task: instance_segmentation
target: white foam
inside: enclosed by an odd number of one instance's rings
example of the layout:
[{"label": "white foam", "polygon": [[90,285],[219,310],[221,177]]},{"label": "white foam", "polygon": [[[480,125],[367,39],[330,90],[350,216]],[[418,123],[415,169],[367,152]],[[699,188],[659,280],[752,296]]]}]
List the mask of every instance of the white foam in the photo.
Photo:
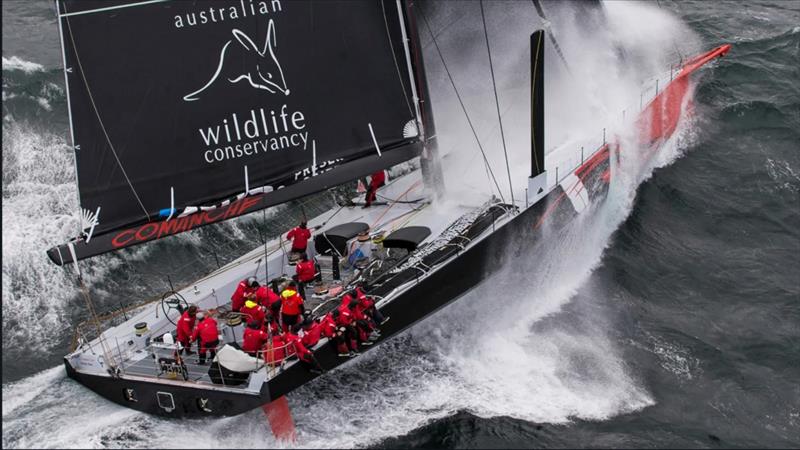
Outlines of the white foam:
[{"label": "white foam", "polygon": [[[72,309],[68,302],[76,296],[75,279],[73,273],[51,263],[45,253],[49,247],[65,241],[78,233],[77,206],[73,156],[64,139],[10,120],[3,125],[3,155],[2,282],[4,349],[47,351],[62,339],[67,311]],[[117,262],[98,257],[84,266],[90,279],[95,279]]]},{"label": "white foam", "polygon": [[11,56],[9,59],[4,56],[2,58],[2,68],[4,71],[9,70],[17,70],[29,73],[44,71],[44,67],[40,64],[22,59],[16,56]]}]

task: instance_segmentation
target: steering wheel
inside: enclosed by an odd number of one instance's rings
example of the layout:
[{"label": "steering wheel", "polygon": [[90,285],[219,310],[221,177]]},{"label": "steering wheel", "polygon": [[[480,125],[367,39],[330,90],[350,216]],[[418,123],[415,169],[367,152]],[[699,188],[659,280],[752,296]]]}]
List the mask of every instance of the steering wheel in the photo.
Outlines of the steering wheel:
[{"label": "steering wheel", "polygon": [[178,317],[189,306],[187,301],[178,293],[174,291],[169,291],[164,293],[161,300],[161,307],[165,317],[174,325],[178,324],[169,316],[169,312],[174,309],[178,311]]}]

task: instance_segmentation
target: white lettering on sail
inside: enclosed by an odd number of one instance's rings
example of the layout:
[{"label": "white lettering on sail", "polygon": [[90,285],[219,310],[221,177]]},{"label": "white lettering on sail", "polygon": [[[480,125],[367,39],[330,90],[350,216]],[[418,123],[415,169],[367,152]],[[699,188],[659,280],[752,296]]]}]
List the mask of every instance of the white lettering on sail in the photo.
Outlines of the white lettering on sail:
[{"label": "white lettering on sail", "polygon": [[210,126],[207,130],[207,135],[202,129],[198,129],[201,135],[207,146],[210,146],[212,139],[214,144],[219,144],[219,136],[220,128],[218,125],[215,132]]},{"label": "white lettering on sail", "polygon": [[248,142],[229,145],[205,150],[203,154],[204,158],[207,163],[212,163],[226,161],[261,154],[267,154],[275,151],[293,149],[291,148],[303,149],[307,146],[308,138],[308,132],[298,132],[287,135],[256,140]]},{"label": "white lettering on sail", "polygon": [[174,16],[174,26],[179,29],[212,23],[222,22],[226,20],[233,20],[267,14],[282,11],[281,0],[262,1],[246,0],[240,0],[239,6],[230,6],[219,8],[212,6],[205,10],[197,12],[192,11],[184,14]]},{"label": "white lettering on sail", "polygon": [[295,149],[302,151],[308,149],[309,139],[305,115],[300,111],[292,111],[286,103],[276,110],[267,110],[263,108],[253,109],[244,114],[234,112],[215,125],[198,128],[198,132],[206,148],[203,152],[203,157],[207,163],[212,163],[269,153],[274,151]]}]

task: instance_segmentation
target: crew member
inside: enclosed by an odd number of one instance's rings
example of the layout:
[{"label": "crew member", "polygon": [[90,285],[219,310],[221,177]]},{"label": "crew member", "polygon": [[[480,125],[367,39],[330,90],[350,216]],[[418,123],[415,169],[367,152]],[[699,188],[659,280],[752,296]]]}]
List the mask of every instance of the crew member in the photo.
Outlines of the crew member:
[{"label": "crew member", "polygon": [[306,348],[302,343],[301,339],[297,336],[296,331],[300,329],[300,325],[298,323],[291,331],[287,330],[283,336],[284,341],[287,347],[287,356],[296,355],[303,366],[313,373],[318,374],[322,373],[321,367],[311,351]]},{"label": "crew member", "polygon": [[265,315],[265,311],[263,307],[258,304],[255,300],[248,299],[243,306],[240,311],[246,318],[247,322],[255,321],[258,323],[259,327],[263,326]]},{"label": "crew member", "polygon": [[349,356],[354,356],[358,354],[358,348],[357,331],[354,325],[354,319],[352,314],[347,306],[342,305],[332,312],[333,317],[338,328],[337,338],[343,339],[349,349]]},{"label": "crew member", "polygon": [[233,312],[239,312],[244,305],[246,299],[250,298],[254,298],[257,289],[260,286],[255,277],[250,277],[240,282],[231,298],[232,303],[231,308]]},{"label": "crew member", "polygon": [[280,296],[273,290],[268,286],[260,286],[256,291],[255,298],[258,303],[265,308],[270,309],[273,303],[279,300]]},{"label": "crew member", "polygon": [[351,297],[346,309],[352,315],[353,321],[352,325],[355,329],[359,342],[365,345],[372,345],[372,341],[370,338],[373,328],[365,314],[358,307],[360,302],[356,299]]},{"label": "crew member", "polygon": [[[304,333],[301,339],[302,344],[307,348],[312,349],[319,341],[321,337],[323,325],[318,321],[307,318],[303,324],[303,329]],[[335,323],[334,326],[335,329]]]},{"label": "crew member", "polygon": [[365,294],[361,286],[356,286],[355,291],[356,297],[359,301],[359,307],[366,315],[372,319],[373,323],[377,326],[381,325],[389,319],[385,318],[378,308],[375,305],[375,300]]},{"label": "crew member", "polygon": [[219,343],[219,334],[217,322],[210,314],[199,311],[196,316],[200,321],[195,330],[192,337],[192,341],[199,340],[199,358],[198,365],[205,365],[206,353],[210,351],[210,358],[212,362],[216,355],[216,350]]},{"label": "crew member", "polygon": [[336,309],[326,315],[320,323],[321,329],[321,335],[333,340],[335,343],[338,356],[343,357],[347,357],[351,356],[347,341],[346,328],[338,326],[338,322],[341,312],[337,309]]},{"label": "crew member", "polygon": [[270,337],[267,332],[264,331],[258,321],[253,320],[249,322],[247,327],[244,332],[241,349],[252,356],[257,357],[257,353],[266,343]]},{"label": "crew member", "polygon": [[298,323],[301,316],[305,309],[304,307],[303,298],[297,293],[298,286],[293,280],[281,294],[281,319],[284,331],[290,329],[290,327]]},{"label": "crew member", "polygon": [[307,224],[305,220],[300,222],[299,226],[294,228],[288,232],[287,239],[292,241],[292,245],[291,252],[300,253],[305,253],[307,248],[308,241],[311,237],[311,232],[307,228]]},{"label": "crew member", "polygon": [[300,294],[305,301],[306,299],[306,284],[312,282],[317,277],[315,265],[313,261],[308,259],[307,255],[303,253],[300,261],[296,265],[296,274],[293,278],[297,281]]},{"label": "crew member", "polygon": [[182,348],[178,351],[180,355],[185,351],[187,355],[195,354],[191,350],[192,334],[195,326],[197,310],[197,306],[191,305],[184,311],[179,319],[177,326],[177,341],[181,344]]},{"label": "crew member", "polygon": [[365,200],[364,208],[369,207],[375,199],[377,194],[377,190],[381,187],[385,185],[385,174],[384,170],[379,170],[371,175],[370,183],[366,193]]},{"label": "crew member", "polygon": [[274,280],[272,284],[273,287],[263,286],[258,289],[256,296],[257,301],[263,306],[270,317],[271,320],[266,322],[274,321],[276,325],[280,316],[280,311],[282,303],[281,298],[276,292],[278,292],[277,284]]},{"label": "crew member", "polygon": [[265,363],[274,367],[280,365],[285,358],[285,342],[281,334],[277,333],[272,336],[271,341],[268,341],[266,345],[262,347],[262,352]]}]

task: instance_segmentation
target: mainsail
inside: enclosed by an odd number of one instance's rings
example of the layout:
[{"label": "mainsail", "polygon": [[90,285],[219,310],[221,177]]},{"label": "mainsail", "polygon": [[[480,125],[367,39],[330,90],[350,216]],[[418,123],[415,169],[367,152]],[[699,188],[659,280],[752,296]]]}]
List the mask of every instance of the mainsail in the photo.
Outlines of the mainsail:
[{"label": "mainsail", "polygon": [[218,222],[319,191],[415,157],[422,151],[429,116],[420,112],[419,97],[427,94],[414,30],[408,30],[410,3],[386,0],[362,1],[218,1],[120,1],[58,0],[58,9],[81,208],[89,222],[82,236],[47,253],[58,264],[95,255]]}]

